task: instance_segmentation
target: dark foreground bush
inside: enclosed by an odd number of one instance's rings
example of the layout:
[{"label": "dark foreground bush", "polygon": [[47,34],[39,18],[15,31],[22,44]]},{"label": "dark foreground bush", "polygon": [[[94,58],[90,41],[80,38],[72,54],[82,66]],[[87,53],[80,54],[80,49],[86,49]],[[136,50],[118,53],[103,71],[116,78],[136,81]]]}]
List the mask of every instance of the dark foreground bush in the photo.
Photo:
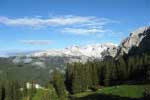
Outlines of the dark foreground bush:
[{"label": "dark foreground bush", "polygon": [[150,100],[150,88],[147,88],[144,93],[144,100]]}]

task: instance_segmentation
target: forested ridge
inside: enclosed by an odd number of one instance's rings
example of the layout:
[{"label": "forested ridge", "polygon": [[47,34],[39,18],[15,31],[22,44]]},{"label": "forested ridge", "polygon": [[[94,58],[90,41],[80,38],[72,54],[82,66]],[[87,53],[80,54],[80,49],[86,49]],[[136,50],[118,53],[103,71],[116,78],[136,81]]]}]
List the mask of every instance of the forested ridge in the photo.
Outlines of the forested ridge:
[{"label": "forested ridge", "polygon": [[[120,58],[116,60],[111,58],[110,59],[106,59],[103,61],[89,61],[86,63],[82,63],[78,62],[69,64],[67,64],[66,72],[65,74],[61,73],[61,71],[57,69],[56,69],[51,73],[51,77],[49,81],[49,83],[42,89],[46,91],[44,93],[40,93],[41,97],[37,98],[40,100],[65,100],[69,99],[69,95],[70,95],[87,91],[96,91],[101,88],[111,86],[115,86],[123,84],[149,84],[150,80],[150,56],[149,54],[145,54],[141,56],[120,57]],[[37,95],[38,91],[35,87],[35,81],[31,81],[31,87],[29,90],[26,86],[26,82],[22,81],[17,81],[1,80],[0,87],[0,100],[36,100],[33,96]],[[146,93],[150,93],[149,92],[148,88],[145,89]]]}]

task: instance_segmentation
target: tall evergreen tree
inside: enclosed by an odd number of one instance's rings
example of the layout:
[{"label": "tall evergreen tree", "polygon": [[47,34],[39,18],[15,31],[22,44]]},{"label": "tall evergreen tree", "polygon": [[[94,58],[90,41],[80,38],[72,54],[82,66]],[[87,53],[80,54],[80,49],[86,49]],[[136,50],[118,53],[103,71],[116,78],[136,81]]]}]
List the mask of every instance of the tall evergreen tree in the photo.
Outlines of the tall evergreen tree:
[{"label": "tall evergreen tree", "polygon": [[32,100],[32,99],[36,93],[35,82],[33,80],[31,83],[31,86],[28,90],[28,97],[26,97],[30,100]]},{"label": "tall evergreen tree", "polygon": [[122,56],[119,60],[119,64],[118,68],[120,72],[119,76],[120,80],[126,80],[128,75],[127,74],[127,68],[126,63],[123,57]]},{"label": "tall evergreen tree", "polygon": [[52,79],[51,80],[53,85],[56,90],[56,92],[58,96],[60,99],[61,100],[66,100],[67,98],[66,88],[64,82],[64,77],[62,73],[58,70],[55,69],[52,74]]},{"label": "tall evergreen tree", "polygon": [[49,88],[43,92],[45,93],[43,93],[41,98],[39,99],[44,100],[58,100],[58,97],[56,91],[52,85],[50,84],[49,83],[47,88]]},{"label": "tall evergreen tree", "polygon": [[111,68],[110,70],[111,66],[110,63],[108,63],[106,64],[105,73],[104,84],[105,86],[109,86],[110,85],[111,77]]}]

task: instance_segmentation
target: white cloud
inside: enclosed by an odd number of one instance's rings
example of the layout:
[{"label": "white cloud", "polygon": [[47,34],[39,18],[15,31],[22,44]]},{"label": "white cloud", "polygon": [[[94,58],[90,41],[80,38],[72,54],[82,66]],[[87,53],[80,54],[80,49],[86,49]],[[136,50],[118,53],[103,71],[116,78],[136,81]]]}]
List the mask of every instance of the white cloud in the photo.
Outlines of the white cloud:
[{"label": "white cloud", "polygon": [[22,43],[32,45],[48,45],[52,43],[54,41],[50,40],[21,40]]},{"label": "white cloud", "polygon": [[89,28],[65,28],[61,31],[64,33],[68,33],[80,35],[86,35],[98,33],[102,33],[108,31],[103,29]]},{"label": "white cloud", "polygon": [[115,21],[105,18],[101,18],[93,16],[79,16],[67,15],[65,16],[55,16],[47,18],[37,17],[32,17],[14,18],[10,18],[2,16],[0,16],[0,24],[3,24],[9,26],[23,26],[36,28],[38,29],[44,27],[50,27],[55,29],[53,30],[56,30],[60,32],[66,32],[66,33],[82,35],[88,34],[99,33],[106,32],[108,30],[105,26],[110,23],[117,23],[119,22]]},{"label": "white cloud", "polygon": [[77,24],[81,24],[83,23],[88,25],[89,23],[89,25],[92,24],[98,24],[98,22],[100,22],[99,24],[105,24],[107,20],[105,19],[97,19],[99,18],[88,16],[90,17],[74,16],[68,15],[70,16],[61,16],[53,17],[45,19],[40,17],[28,18],[30,17],[18,18],[14,18],[0,17],[0,22],[1,24],[10,25],[17,25],[30,26],[34,27],[39,26],[47,26],[62,25],[70,25]]}]

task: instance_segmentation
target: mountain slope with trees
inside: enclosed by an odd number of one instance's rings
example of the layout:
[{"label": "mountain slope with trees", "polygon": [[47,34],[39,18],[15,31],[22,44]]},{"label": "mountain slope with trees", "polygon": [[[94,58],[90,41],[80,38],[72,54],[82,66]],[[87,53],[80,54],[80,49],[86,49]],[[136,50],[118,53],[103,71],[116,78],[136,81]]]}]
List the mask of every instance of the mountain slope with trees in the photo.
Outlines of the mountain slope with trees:
[{"label": "mountain slope with trees", "polygon": [[[148,46],[150,42],[150,27],[146,27],[148,28],[143,28],[134,32],[119,46],[118,50],[118,54],[114,58],[108,55],[102,60],[89,60],[86,62],[79,62],[67,63],[65,68],[63,69],[53,66],[53,70],[50,70],[50,67],[48,67],[49,62],[48,62],[50,58],[47,58],[47,63],[44,68],[41,63],[35,63],[37,58],[34,58],[34,61],[29,59],[26,60],[22,59],[27,63],[22,63],[19,61],[19,63],[12,63],[13,58],[4,58],[0,59],[0,69],[1,67],[0,75],[1,73],[0,82],[0,100],[58,100],[88,100],[92,98],[95,100],[101,99],[104,100],[108,100],[108,98],[112,100],[149,100],[150,98],[150,50]],[[123,89],[128,90],[129,87],[136,89],[132,91],[136,92],[129,95],[132,97],[133,95],[137,96],[139,94],[141,95],[139,98],[117,97],[116,94],[120,96],[127,94],[128,91],[121,93],[123,94],[118,94],[118,92],[114,93],[108,93],[113,86],[114,92],[116,90],[120,91]],[[85,97],[77,98],[73,98],[74,95],[78,94],[86,93],[84,92],[89,92],[94,93]],[[19,75],[21,72],[17,72],[15,69],[21,70],[27,67],[26,74]],[[39,89],[36,88],[36,83],[44,83],[43,87]],[[30,81],[31,85],[30,88],[27,88],[26,83]],[[15,76],[19,78],[13,78],[11,77],[13,76],[12,71],[16,72]],[[141,89],[137,88],[139,84],[143,85]],[[29,76],[25,78],[21,75],[26,75],[29,74]],[[37,75],[40,77],[33,78],[32,74],[36,76]],[[122,87],[123,84],[125,84],[125,87],[119,88],[117,86]],[[44,60],[39,58],[38,58],[39,61]],[[103,89],[103,92],[97,92]],[[31,66],[31,62],[35,64]],[[38,71],[33,70],[34,67]],[[58,65],[61,62],[57,62]],[[44,73],[48,71],[48,74]],[[15,60],[17,62],[18,60]],[[36,72],[39,71],[39,73]],[[142,96],[143,92],[143,98]]]}]

